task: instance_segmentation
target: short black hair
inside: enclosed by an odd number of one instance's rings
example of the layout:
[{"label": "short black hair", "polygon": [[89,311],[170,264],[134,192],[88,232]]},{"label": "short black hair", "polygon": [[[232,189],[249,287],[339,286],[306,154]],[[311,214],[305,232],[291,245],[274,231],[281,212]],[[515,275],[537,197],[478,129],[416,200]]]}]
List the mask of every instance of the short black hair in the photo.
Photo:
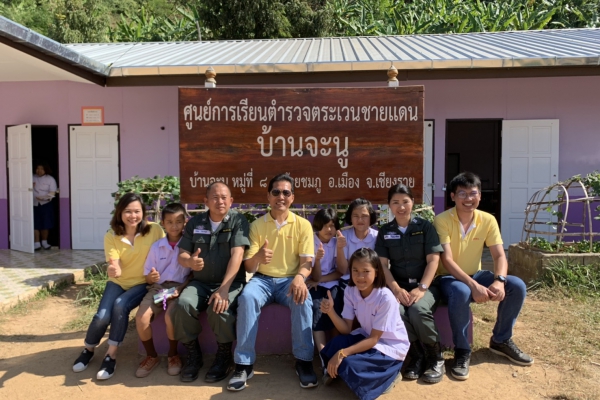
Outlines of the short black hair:
[{"label": "short black hair", "polygon": [[275,183],[281,181],[286,181],[290,183],[291,187],[291,192],[294,193],[294,183],[293,179],[290,175],[286,173],[282,173],[277,175],[271,179],[268,185],[268,192],[270,193]]},{"label": "short black hair", "polygon": [[388,205],[391,201],[391,200],[395,194],[405,194],[409,196],[410,198],[414,200],[414,197],[411,189],[405,185],[400,183],[391,187],[388,192]]},{"label": "short black hair", "polygon": [[471,172],[462,172],[451,180],[448,186],[448,190],[452,193],[456,193],[457,188],[460,187],[470,188],[477,187],[478,190],[481,191],[481,181],[479,177],[475,174]]},{"label": "short black hair", "polygon": [[36,170],[38,166],[42,166],[44,170],[45,175],[52,175],[53,172],[51,168],[47,162],[43,161],[40,161],[35,163],[34,174],[35,172],[35,168]]},{"label": "short black hair", "polygon": [[324,209],[320,209],[315,215],[312,223],[313,231],[318,232],[328,223],[333,221],[336,230],[340,230],[340,225],[338,217],[336,210],[329,208]]},{"label": "short black hair", "polygon": [[161,215],[161,220],[164,220],[167,214],[175,214],[181,212],[182,212],[186,220],[189,216],[185,207],[180,203],[168,203],[163,209]]},{"label": "short black hair", "polygon": [[344,222],[348,225],[352,225],[352,214],[355,208],[363,206],[367,207],[367,209],[370,215],[370,225],[374,225],[377,221],[377,215],[373,208],[371,202],[363,198],[357,198],[351,202],[347,210],[345,215]]},{"label": "short black hair", "polygon": [[385,276],[382,264],[377,253],[373,250],[369,248],[364,247],[355,251],[350,258],[349,263],[349,267],[350,279],[348,283],[349,286],[355,286],[352,275],[352,267],[353,263],[357,261],[361,261],[366,262],[372,265],[376,272],[376,276],[372,286],[375,288],[382,288],[386,287],[386,283]]},{"label": "short black hair", "polygon": [[213,187],[217,185],[218,184],[224,185],[228,190],[231,196],[231,190],[228,185],[224,182],[220,181],[216,181],[211,183],[207,186],[206,187],[206,196],[207,198],[209,194]]}]

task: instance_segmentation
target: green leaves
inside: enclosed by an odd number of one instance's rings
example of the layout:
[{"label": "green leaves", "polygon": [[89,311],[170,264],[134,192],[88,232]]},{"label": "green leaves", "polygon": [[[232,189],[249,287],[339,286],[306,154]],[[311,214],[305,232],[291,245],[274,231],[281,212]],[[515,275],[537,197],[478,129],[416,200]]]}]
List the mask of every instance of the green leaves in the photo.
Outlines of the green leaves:
[{"label": "green leaves", "polygon": [[178,177],[172,176],[166,176],[164,177],[156,176],[152,178],[141,178],[136,175],[130,179],[122,181],[117,184],[118,188],[117,192],[111,194],[115,199],[115,207],[121,196],[126,193],[132,192],[140,195],[147,208],[154,216],[157,221],[162,207],[168,203],[176,202],[180,202],[180,181]]}]

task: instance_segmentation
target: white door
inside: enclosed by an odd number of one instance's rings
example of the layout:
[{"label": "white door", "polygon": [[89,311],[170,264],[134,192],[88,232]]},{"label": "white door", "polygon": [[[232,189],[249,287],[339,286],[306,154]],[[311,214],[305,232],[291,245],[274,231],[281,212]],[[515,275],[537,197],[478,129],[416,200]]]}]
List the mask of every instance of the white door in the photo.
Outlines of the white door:
[{"label": "white door", "polygon": [[556,182],[558,178],[559,154],[559,120],[515,120],[502,122],[502,156],[501,195],[501,225],[502,237],[505,248],[521,240],[524,220],[526,204],[535,192]]},{"label": "white door", "polygon": [[114,201],[110,194],[116,191],[119,177],[118,126],[70,126],[70,133],[71,221],[72,243],[72,249],[103,249],[103,239],[106,232],[109,228]]},{"label": "white door", "polygon": [[433,136],[434,132],[433,125],[433,121],[427,119],[424,123],[424,141],[423,146],[424,150],[423,169],[423,180],[424,188],[423,203],[433,205],[433,195],[434,191],[433,176]]},{"label": "white door", "polygon": [[31,124],[8,127],[8,152],[10,215],[10,249],[31,253],[34,252],[33,206],[33,183],[31,135]]}]

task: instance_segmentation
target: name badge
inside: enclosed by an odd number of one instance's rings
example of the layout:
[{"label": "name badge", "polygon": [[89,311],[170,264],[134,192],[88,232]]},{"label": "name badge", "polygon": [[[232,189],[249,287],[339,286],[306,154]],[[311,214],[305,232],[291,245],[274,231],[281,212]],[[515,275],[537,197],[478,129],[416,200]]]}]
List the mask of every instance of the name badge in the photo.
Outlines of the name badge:
[{"label": "name badge", "polygon": [[409,283],[417,283],[417,279],[409,278]]},{"label": "name badge", "polygon": [[401,235],[389,234],[391,235],[384,235],[384,238],[385,240],[390,239],[401,239]]},{"label": "name badge", "polygon": [[194,229],[193,234],[205,234],[209,235],[212,233],[208,230],[200,229]]}]

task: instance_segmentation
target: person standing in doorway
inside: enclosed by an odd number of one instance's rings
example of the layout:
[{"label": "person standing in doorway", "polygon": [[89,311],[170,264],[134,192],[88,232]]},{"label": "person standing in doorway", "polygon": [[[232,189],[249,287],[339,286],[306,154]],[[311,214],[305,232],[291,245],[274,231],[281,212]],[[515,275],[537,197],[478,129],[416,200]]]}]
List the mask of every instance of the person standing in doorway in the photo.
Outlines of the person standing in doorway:
[{"label": "person standing in doorway", "polygon": [[33,176],[33,185],[34,225],[34,250],[37,251],[42,249],[46,250],[50,250],[52,246],[47,243],[50,228],[51,230],[54,226],[54,213],[52,201],[56,193],[57,189],[56,181],[51,175],[52,171],[46,163],[40,162],[35,165],[35,172]]}]

